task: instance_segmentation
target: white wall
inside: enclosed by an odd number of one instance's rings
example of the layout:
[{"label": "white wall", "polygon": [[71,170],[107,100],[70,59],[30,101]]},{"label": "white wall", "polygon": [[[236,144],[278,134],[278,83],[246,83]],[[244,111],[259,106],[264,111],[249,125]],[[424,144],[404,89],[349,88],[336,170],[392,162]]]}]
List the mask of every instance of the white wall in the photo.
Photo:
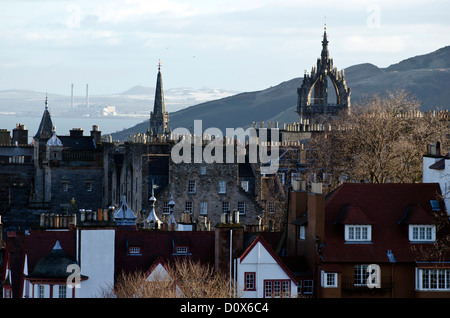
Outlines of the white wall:
[{"label": "white wall", "polygon": [[442,158],[429,157],[423,156],[423,183],[439,183],[444,200],[447,211],[447,213],[450,213],[450,159],[445,159],[445,169],[443,170],[429,169],[430,166],[438,161],[442,160]]},{"label": "white wall", "polygon": [[[297,286],[264,247],[259,241],[252,250],[246,256],[242,262],[238,259],[237,264],[237,277],[238,289],[242,294],[242,298],[264,298],[264,280],[290,280],[291,297],[297,297]],[[245,286],[245,272],[255,272],[255,277],[256,291],[248,291],[244,290]]]},{"label": "white wall", "polygon": [[89,277],[86,281],[82,281],[80,288],[76,288],[75,292],[76,298],[88,298],[99,297],[102,290],[112,288],[114,281],[114,271],[115,231],[112,229],[79,229],[80,257],[79,263],[81,268],[81,274]]}]

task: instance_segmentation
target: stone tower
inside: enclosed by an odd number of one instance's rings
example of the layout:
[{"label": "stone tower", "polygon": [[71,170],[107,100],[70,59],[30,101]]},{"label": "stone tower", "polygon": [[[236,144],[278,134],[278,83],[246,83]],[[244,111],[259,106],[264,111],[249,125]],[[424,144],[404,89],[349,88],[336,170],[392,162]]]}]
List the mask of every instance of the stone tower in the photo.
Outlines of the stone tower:
[{"label": "stone tower", "polygon": [[154,108],[150,115],[150,127],[149,136],[154,138],[161,139],[168,137],[170,133],[168,125],[169,119],[169,114],[165,110],[164,96],[163,89],[161,70],[161,63],[159,63],[158,68],[157,80],[156,87],[154,103]]},{"label": "stone tower", "polygon": [[[347,85],[345,80],[344,71],[338,71],[336,67],[333,67],[333,60],[329,56],[327,35],[325,26],[323,35],[321,56],[317,60],[317,65],[312,67],[311,74],[305,73],[301,87],[298,90],[298,98],[297,111],[301,120],[308,119],[311,123],[325,123],[331,118],[336,116],[342,111],[350,112],[351,105],[350,102],[350,96],[351,92]],[[328,79],[330,80],[336,95],[336,103],[332,104],[328,103]]]},{"label": "stone tower", "polygon": [[37,132],[33,139],[34,149],[34,164],[35,168],[34,187],[34,191],[32,201],[43,204],[48,203],[50,198],[49,170],[45,163],[47,156],[47,149],[46,145],[48,140],[53,136],[55,128],[52,121],[48,106],[48,99],[46,96],[45,107],[43,115]]}]

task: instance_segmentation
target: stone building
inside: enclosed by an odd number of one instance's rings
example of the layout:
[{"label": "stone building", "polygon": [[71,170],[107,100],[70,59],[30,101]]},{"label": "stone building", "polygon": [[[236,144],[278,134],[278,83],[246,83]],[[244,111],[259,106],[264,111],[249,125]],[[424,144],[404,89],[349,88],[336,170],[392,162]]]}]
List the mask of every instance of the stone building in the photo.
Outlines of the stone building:
[{"label": "stone building", "polygon": [[[329,56],[327,35],[325,26],[322,45],[321,57],[317,59],[317,65],[312,67],[311,74],[305,73],[301,87],[298,90],[298,97],[297,112],[300,116],[300,120],[308,120],[311,124],[314,123],[326,124],[330,118],[337,116],[341,111],[345,111],[349,112],[351,107],[350,99],[351,91],[347,86],[343,70],[339,71],[333,65],[333,60]],[[330,85],[335,93],[336,103],[329,103],[329,88],[328,78],[331,82]]]},{"label": "stone building", "polygon": [[48,209],[56,213],[68,210],[75,207],[94,210],[104,208],[106,204],[103,200],[104,187],[103,168],[103,147],[101,141],[101,131],[98,130],[98,126],[94,126],[89,136],[85,136],[83,130],[79,128],[72,128],[69,135],[57,135],[51,119],[47,101],[39,129],[34,138],[34,165],[35,171],[33,192],[30,201],[30,207]]}]

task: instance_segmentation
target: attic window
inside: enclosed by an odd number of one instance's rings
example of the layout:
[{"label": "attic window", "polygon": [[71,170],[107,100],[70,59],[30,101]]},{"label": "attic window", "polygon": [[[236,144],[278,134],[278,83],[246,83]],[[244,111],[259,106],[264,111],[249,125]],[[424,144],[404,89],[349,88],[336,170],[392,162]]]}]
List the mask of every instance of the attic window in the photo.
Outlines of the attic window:
[{"label": "attic window", "polygon": [[345,241],[348,242],[370,242],[371,240],[371,225],[345,225]]},{"label": "attic window", "polygon": [[130,246],[128,249],[128,254],[131,255],[142,255],[141,247],[134,246]]},{"label": "attic window", "polygon": [[433,225],[409,225],[409,238],[410,242],[434,242],[436,238],[436,227]]},{"label": "attic window", "polygon": [[177,255],[186,255],[190,254],[189,247],[190,246],[183,246],[179,245],[181,246],[175,246],[174,254]]},{"label": "attic window", "polygon": [[433,211],[438,211],[440,210],[440,206],[438,201],[436,200],[430,200],[430,203]]}]

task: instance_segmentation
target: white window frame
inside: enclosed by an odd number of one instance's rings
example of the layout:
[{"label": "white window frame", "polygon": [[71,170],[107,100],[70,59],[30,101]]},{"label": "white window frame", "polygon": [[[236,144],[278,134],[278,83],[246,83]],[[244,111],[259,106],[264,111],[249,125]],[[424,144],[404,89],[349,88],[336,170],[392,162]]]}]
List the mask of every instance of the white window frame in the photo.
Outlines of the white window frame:
[{"label": "white window frame", "polygon": [[221,194],[225,194],[226,192],[226,181],[221,180],[220,182],[219,180],[219,193]]},{"label": "white window frame", "polygon": [[200,201],[200,215],[207,215],[207,203],[206,201],[202,201],[201,203]]},{"label": "white window frame", "polygon": [[371,231],[372,233],[371,225],[360,225],[348,224],[350,225],[345,225],[345,241],[348,242],[371,242],[372,238]]},{"label": "white window frame", "polygon": [[239,201],[238,204],[238,208],[239,214],[243,215],[244,214],[246,213],[246,202],[244,201]]},{"label": "white window frame", "polygon": [[299,239],[304,240],[305,240],[306,236],[306,228],[303,224],[302,226],[299,226]]},{"label": "white window frame", "polygon": [[450,268],[428,268],[424,269],[416,268],[416,290],[421,291],[450,291]]},{"label": "white window frame", "polygon": [[249,181],[245,180],[243,180],[242,182],[241,180],[241,185],[242,189],[246,192],[248,192],[249,188]]},{"label": "white window frame", "polygon": [[410,242],[435,242],[436,238],[436,227],[437,226],[433,225],[413,224],[409,224],[409,238]]},{"label": "white window frame", "polygon": [[338,276],[336,272],[331,272],[321,271],[321,286],[325,288],[337,288],[338,286]]}]

